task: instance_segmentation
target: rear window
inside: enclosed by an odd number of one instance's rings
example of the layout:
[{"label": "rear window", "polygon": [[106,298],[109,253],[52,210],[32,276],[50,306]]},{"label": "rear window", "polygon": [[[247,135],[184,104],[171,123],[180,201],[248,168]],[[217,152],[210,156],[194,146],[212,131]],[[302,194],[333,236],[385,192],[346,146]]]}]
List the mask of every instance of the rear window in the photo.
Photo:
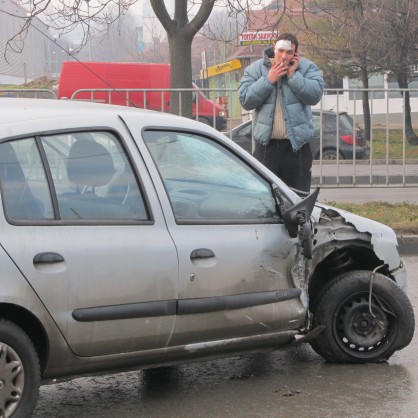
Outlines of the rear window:
[{"label": "rear window", "polygon": [[344,128],[348,130],[352,130],[353,128],[354,123],[352,118],[348,114],[342,113],[344,114],[340,114],[339,119],[340,129],[343,128]]}]

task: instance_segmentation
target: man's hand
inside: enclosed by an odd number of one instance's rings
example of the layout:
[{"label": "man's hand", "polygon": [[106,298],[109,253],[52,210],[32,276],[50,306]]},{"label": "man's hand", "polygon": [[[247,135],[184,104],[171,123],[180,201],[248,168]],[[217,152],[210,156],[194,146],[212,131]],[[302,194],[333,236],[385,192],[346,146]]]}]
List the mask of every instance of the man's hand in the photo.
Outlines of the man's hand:
[{"label": "man's hand", "polygon": [[287,71],[287,75],[290,76],[295,72],[299,64],[300,58],[301,58],[299,54],[297,53],[295,53],[292,58],[289,64]]},{"label": "man's hand", "polygon": [[288,73],[289,66],[284,62],[282,61],[274,64],[272,66],[269,71],[268,75],[268,79],[271,83],[275,83],[282,77]]}]

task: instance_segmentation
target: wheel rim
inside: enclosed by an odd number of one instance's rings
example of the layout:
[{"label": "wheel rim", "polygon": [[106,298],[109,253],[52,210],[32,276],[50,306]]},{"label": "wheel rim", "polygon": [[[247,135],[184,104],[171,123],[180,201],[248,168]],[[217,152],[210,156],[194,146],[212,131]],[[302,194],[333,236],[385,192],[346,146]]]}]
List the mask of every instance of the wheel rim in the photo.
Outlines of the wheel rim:
[{"label": "wheel rim", "polygon": [[337,336],[337,342],[344,351],[350,355],[357,358],[366,358],[374,356],[381,350],[387,349],[387,344],[394,333],[394,322],[393,317],[389,314],[390,310],[385,308],[380,299],[378,301],[374,295],[371,304],[372,314],[369,308],[368,292],[364,294],[352,296],[346,299],[339,307],[334,318],[333,328]]},{"label": "wheel rim", "polygon": [[323,160],[336,160],[337,158],[336,154],[332,153],[328,153],[323,155]]},{"label": "wheel rim", "polygon": [[5,418],[10,417],[16,409],[21,399],[24,387],[24,371],[21,360],[17,353],[12,348],[6,344],[0,342],[0,417]]}]

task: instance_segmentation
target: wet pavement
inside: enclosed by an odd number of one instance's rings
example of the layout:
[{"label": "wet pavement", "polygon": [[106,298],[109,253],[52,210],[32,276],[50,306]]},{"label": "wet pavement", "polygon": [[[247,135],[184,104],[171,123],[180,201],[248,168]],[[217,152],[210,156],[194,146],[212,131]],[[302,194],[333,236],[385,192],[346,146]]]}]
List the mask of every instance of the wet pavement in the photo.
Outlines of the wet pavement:
[{"label": "wet pavement", "polygon": [[[258,354],[173,367],[75,379],[71,381],[41,387],[39,402],[34,414],[34,418],[85,418],[180,417],[184,418],[209,417],[321,417],[368,417],[418,417],[418,333],[406,349],[394,354],[388,362],[380,364],[354,365],[342,365],[326,364],[307,344],[265,354]],[[418,320],[418,255],[405,257],[409,272],[409,285],[408,292]]]}]

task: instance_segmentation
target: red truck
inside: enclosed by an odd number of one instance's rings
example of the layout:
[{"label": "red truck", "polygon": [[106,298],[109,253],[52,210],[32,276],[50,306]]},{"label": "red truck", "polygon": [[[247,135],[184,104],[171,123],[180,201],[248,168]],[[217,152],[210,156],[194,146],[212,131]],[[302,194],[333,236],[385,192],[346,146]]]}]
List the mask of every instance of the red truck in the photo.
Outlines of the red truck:
[{"label": "red truck", "polygon": [[[68,61],[63,63],[59,81],[58,98],[65,98],[77,100],[91,100],[99,102],[128,106],[134,106],[159,111],[170,112],[170,91],[148,91],[144,92],[130,91],[134,89],[170,89],[170,64],[110,62],[86,62]],[[226,126],[226,113],[224,107],[208,99],[197,87],[193,95],[193,114],[196,119],[211,126],[215,125],[218,130],[224,130]],[[80,89],[88,89],[75,95],[73,94]]]}]

